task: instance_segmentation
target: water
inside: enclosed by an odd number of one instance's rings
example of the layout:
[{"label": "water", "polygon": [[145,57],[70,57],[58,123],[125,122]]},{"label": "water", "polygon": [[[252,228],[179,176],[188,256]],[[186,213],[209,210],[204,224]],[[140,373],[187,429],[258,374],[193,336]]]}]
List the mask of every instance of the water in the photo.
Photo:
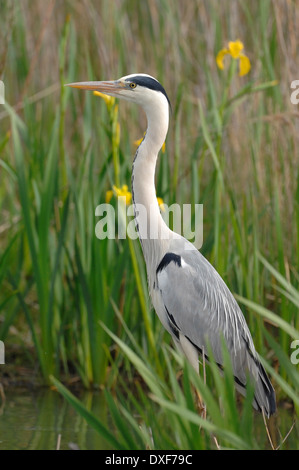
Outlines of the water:
[{"label": "water", "polygon": [[[60,439],[60,450],[70,449],[93,450],[109,450],[109,446],[63,398],[58,392],[48,389],[38,389],[34,390],[5,388],[6,400],[2,404],[0,396],[0,450],[55,450]],[[82,390],[78,396],[87,409],[94,413],[104,424],[110,422],[108,410],[103,394],[99,392]],[[276,447],[291,428],[294,418],[293,413],[289,410],[281,407],[275,420],[271,427],[276,435],[275,445]],[[266,435],[264,425],[260,415],[256,415],[254,431],[260,443],[265,439],[265,448],[270,448]],[[299,425],[298,420],[283,447],[285,449],[297,449],[299,438]]]},{"label": "water", "polygon": [[[47,389],[43,389],[36,391],[5,389],[6,399],[0,406],[0,450],[55,450],[60,439],[60,450],[74,449],[89,450],[109,448],[98,433],[91,428],[86,423],[62,397],[58,392]],[[80,393],[79,397],[86,407],[98,416],[103,423],[107,423],[107,408],[102,393],[85,391]]]}]

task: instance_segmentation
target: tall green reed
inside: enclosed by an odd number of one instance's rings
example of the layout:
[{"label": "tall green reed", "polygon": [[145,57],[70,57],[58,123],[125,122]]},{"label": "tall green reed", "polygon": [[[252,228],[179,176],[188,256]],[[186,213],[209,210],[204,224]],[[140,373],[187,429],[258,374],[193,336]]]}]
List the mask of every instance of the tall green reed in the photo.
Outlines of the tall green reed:
[{"label": "tall green reed", "polygon": [[[197,375],[190,365],[172,349],[164,346],[163,353],[166,365],[163,377],[159,376],[149,361],[140,350],[133,337],[130,346],[109,331],[113,340],[121,349],[133,365],[147,388],[135,379],[134,390],[120,375],[117,396],[113,398],[110,392],[106,391],[106,398],[114,425],[113,436],[107,435],[108,427],[94,416],[88,415],[83,406],[56,379],[52,379],[58,390],[91,425],[116,449],[174,449],[178,450],[187,449],[262,449],[281,444],[281,439],[273,434],[271,444],[268,440],[266,429],[263,425],[261,416],[257,417],[261,423],[256,420],[252,408],[253,389],[249,387],[247,396],[241,404],[237,402],[234,386],[234,379],[228,354],[224,354],[226,375],[223,377],[213,360],[207,367],[208,387],[206,381],[206,375]],[[207,409],[207,417],[203,418],[196,407],[195,389],[199,391]],[[256,426],[264,428],[258,433],[254,432]],[[178,382],[178,366],[181,371]],[[289,390],[290,396],[295,392]]]},{"label": "tall green reed", "polygon": [[[153,2],[143,2],[134,8],[129,0],[120,9],[115,2],[110,10],[105,3],[89,2],[91,16],[62,5],[60,12],[72,14],[55,28],[51,22],[51,40],[44,47],[41,59],[45,73],[32,73],[31,94],[57,80],[60,94],[47,96],[43,101],[23,103],[16,113],[7,106],[13,128],[12,147],[7,133],[0,137],[2,195],[9,194],[4,200],[13,215],[19,217],[1,246],[4,259],[11,261],[11,266],[0,265],[4,277],[10,271],[0,302],[5,318],[0,328],[8,334],[9,326],[22,319],[19,311],[25,312],[43,374],[46,378],[62,365],[65,371],[76,369],[85,385],[109,382],[114,385],[116,373],[109,375],[109,365],[116,355],[119,368],[123,367],[131,378],[135,369],[99,324],[99,320],[124,340],[121,317],[157,368],[167,366],[159,345],[169,341],[150,308],[144,266],[139,245],[130,241],[97,240],[94,232],[97,221],[95,209],[112,185],[129,183],[133,151],[132,142],[144,132],[144,121],[137,119],[137,111],[122,106],[113,121],[98,99],[89,94],[79,94],[65,88],[63,84],[76,80],[113,78],[137,70],[155,74],[166,87],[174,104],[166,153],[161,157],[157,171],[157,192],[170,203],[190,201],[204,204],[204,244],[201,251],[213,261],[232,291],[277,314],[286,323],[298,329],[296,305],[277,288],[279,281],[260,259],[259,252],[285,280],[298,289],[298,258],[295,247],[299,227],[286,219],[284,202],[294,208],[294,220],[298,220],[298,180],[295,190],[286,191],[296,140],[282,120],[277,128],[275,113],[283,112],[287,98],[285,90],[275,80],[286,80],[285,68],[277,65],[282,56],[277,30],[282,27],[269,1],[249,7],[242,1],[232,17],[230,2],[190,2],[182,13],[180,3],[161,2],[161,14]],[[16,14],[17,27],[8,54],[11,66],[6,75],[20,95],[30,67],[28,19],[20,8]],[[227,76],[216,69],[215,56],[228,39],[236,39],[241,33],[252,62],[251,78],[236,80],[231,69]],[[267,340],[263,325],[266,317],[256,315],[252,306],[244,303],[246,315],[258,349],[264,355],[275,355]],[[279,329],[270,330],[277,341],[278,334],[285,354],[289,353],[289,333],[278,323]],[[8,91],[8,98],[14,104],[18,99]],[[236,16],[242,28],[236,27],[231,19]],[[8,130],[11,125],[5,117],[4,125]],[[268,25],[269,12],[274,21]],[[167,58],[161,53],[167,47]],[[287,396],[285,387],[280,396]],[[286,132],[288,144],[283,139]]]}]

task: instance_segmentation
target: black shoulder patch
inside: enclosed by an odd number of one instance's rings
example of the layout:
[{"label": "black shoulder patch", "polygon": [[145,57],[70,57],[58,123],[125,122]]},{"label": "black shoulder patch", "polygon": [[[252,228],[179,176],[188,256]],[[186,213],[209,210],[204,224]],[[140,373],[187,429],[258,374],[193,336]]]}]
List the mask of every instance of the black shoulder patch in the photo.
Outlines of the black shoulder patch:
[{"label": "black shoulder patch", "polygon": [[175,253],[168,252],[170,253],[166,253],[159,264],[156,271],[157,274],[169,265],[170,262],[174,262],[175,263],[180,267],[181,267],[181,258],[178,254],[177,256]]},{"label": "black shoulder patch", "polygon": [[163,86],[155,79],[151,77],[147,76],[139,75],[135,75],[127,79],[127,81],[136,83],[138,85],[157,91],[161,92],[166,98],[168,102],[170,108],[171,108],[171,104],[166,92]]}]

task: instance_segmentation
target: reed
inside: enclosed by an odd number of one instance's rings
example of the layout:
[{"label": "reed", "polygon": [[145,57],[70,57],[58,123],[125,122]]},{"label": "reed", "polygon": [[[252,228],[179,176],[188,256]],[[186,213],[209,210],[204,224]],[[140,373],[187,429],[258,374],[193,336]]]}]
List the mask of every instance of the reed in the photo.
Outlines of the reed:
[{"label": "reed", "polygon": [[[29,331],[41,377],[48,384],[54,377],[66,380],[75,370],[85,387],[105,386],[113,391],[119,382],[124,392],[118,391],[115,399],[108,390],[106,398],[115,425],[116,435],[109,434],[98,424],[98,429],[115,448],[208,448],[217,446],[239,448],[262,448],[265,442],[252,436],[253,420],[247,399],[240,414],[235,406],[231,377],[221,379],[209,368],[208,389],[169,347],[170,339],[151,310],[142,255],[138,240],[97,240],[95,230],[98,219],[95,212],[113,186],[130,185],[134,141],[142,137],[146,123],[139,110],[125,104],[109,106],[91,93],[78,93],[64,87],[65,83],[79,80],[110,79],[135,71],[151,73],[166,87],[173,105],[170,129],[165,152],[160,158],[156,174],[157,193],[167,203],[202,203],[204,207],[204,242],[201,251],[214,265],[237,297],[249,324],[257,349],[264,358],[280,402],[290,402],[298,413],[298,367],[290,361],[290,344],[298,338],[299,222],[298,112],[290,101],[290,83],[296,76],[298,33],[298,12],[294,3],[282,0],[257,2],[234,1],[184,2],[117,0],[113,1],[50,2],[46,11],[39,0],[25,0],[5,10],[0,22],[11,25],[11,40],[0,44],[0,62],[5,65],[2,77],[6,85],[6,105],[1,105],[0,158],[0,339],[8,344],[17,340],[23,347]],[[218,51],[237,38],[241,38],[251,62],[251,72],[239,78],[236,63],[220,71],[215,60]],[[209,418],[203,422],[196,413],[189,381],[205,395]],[[137,371],[147,385],[146,392],[137,381],[135,393],[129,389]],[[174,377],[182,368],[183,377],[179,386]],[[55,381],[56,385],[68,399],[73,400]],[[158,413],[151,418],[148,410],[154,408]],[[169,423],[159,437],[162,422]],[[25,333],[13,336],[15,329]]]}]

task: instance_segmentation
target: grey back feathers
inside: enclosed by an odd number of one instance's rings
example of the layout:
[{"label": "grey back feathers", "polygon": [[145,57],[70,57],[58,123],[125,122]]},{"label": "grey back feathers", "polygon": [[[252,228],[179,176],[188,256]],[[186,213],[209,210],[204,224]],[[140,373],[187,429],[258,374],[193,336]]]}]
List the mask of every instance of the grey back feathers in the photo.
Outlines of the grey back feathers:
[{"label": "grey back feathers", "polygon": [[209,344],[212,351],[214,359],[221,370],[223,362],[222,353],[222,340],[224,339],[230,355],[237,389],[244,395],[246,390],[247,373],[255,387],[254,407],[259,410],[264,409],[267,415],[273,414],[275,410],[275,396],[273,388],[255,350],[251,335],[242,312],[230,291],[220,276],[210,263],[196,250],[181,250],[177,253],[166,253],[157,268],[157,286],[160,290],[168,319],[170,332],[179,341],[182,334],[200,354],[207,353]]}]

